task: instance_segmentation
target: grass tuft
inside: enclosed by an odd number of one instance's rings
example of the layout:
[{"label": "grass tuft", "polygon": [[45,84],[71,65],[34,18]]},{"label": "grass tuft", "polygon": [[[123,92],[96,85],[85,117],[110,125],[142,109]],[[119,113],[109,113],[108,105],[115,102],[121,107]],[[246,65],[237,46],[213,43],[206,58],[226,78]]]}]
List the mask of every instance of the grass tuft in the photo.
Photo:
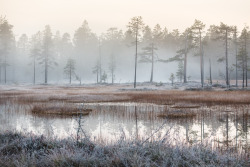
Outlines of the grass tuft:
[{"label": "grass tuft", "polygon": [[81,109],[77,106],[75,105],[65,104],[61,104],[57,103],[57,105],[51,104],[47,103],[49,104],[38,104],[34,105],[31,111],[32,114],[40,115],[47,115],[70,116],[75,116],[80,115],[80,114],[84,116],[85,115],[89,115],[89,113],[93,110],[89,109]]}]

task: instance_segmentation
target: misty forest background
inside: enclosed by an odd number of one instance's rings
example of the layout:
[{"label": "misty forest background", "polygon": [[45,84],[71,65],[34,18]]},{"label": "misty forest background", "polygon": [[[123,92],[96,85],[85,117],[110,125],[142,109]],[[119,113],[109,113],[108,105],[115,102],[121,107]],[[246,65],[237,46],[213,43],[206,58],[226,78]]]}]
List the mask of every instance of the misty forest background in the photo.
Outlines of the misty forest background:
[{"label": "misty forest background", "polygon": [[[188,26],[185,31],[181,32],[177,29],[170,31],[166,28],[158,24],[153,27],[147,26],[142,17],[135,17],[128,20],[127,29],[123,31],[116,27],[112,27],[98,37],[91,29],[86,20],[75,31],[73,37],[68,33],[63,33],[52,30],[48,24],[32,36],[22,35],[16,39],[13,30],[13,25],[4,17],[0,17],[0,84],[6,84],[31,83],[38,84],[47,83],[60,84],[75,83],[73,84],[86,83],[125,83],[132,82],[136,79],[137,82],[167,82],[176,81],[180,82],[197,81],[202,84],[212,84],[214,80],[219,80],[228,85],[232,85],[247,86],[247,79],[249,76],[249,56],[250,32],[246,25],[241,31],[234,25],[228,25],[224,24],[207,26],[199,20],[195,20],[193,25]],[[137,70],[135,78],[135,69]]]}]

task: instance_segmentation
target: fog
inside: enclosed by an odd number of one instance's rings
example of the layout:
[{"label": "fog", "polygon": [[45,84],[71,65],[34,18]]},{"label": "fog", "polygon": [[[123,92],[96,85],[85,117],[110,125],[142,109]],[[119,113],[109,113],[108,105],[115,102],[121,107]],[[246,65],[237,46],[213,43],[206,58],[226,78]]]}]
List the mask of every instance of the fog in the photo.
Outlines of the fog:
[{"label": "fog", "polygon": [[[225,81],[228,73],[229,80],[236,80],[236,70],[238,74],[237,79],[241,80],[244,75],[248,78],[248,64],[248,54],[240,53],[240,49],[249,52],[249,30],[247,26],[249,22],[249,2],[245,0],[236,1],[203,1],[193,0],[188,2],[179,0],[174,2],[161,0],[153,1],[115,1],[111,0],[105,1],[52,1],[13,1],[1,0],[0,39],[0,82],[9,84],[14,83],[29,83],[40,84],[44,83],[63,84],[70,83],[74,84],[95,83],[121,83],[134,82],[135,70],[135,55],[137,55],[137,82],[170,82],[171,73],[175,75],[175,82],[192,81],[201,81],[201,56],[203,56],[203,82],[210,80],[210,68],[209,59],[211,63],[211,73],[212,79]],[[129,24],[138,16],[142,16],[142,25],[138,30],[136,46],[136,33]],[[195,27],[197,23],[195,19],[199,19],[203,25],[200,37]],[[228,25],[228,34],[227,39],[223,39],[224,30],[220,21]],[[185,71],[185,60],[187,66]],[[246,46],[244,50],[244,41]]]}]

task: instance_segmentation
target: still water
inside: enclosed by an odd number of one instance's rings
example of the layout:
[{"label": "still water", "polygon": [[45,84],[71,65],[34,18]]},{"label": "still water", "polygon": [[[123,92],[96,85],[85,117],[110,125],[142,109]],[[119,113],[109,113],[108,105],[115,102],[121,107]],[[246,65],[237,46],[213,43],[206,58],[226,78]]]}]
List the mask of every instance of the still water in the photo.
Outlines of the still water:
[{"label": "still water", "polygon": [[[83,130],[92,140],[96,140],[108,143],[118,140],[122,137],[126,139],[140,139],[161,140],[167,137],[174,141],[179,140],[190,144],[203,141],[212,143],[216,146],[228,146],[221,148],[239,149],[243,151],[249,151],[249,144],[250,138],[249,131],[250,121],[249,116],[250,105],[228,106],[212,106],[182,107],[167,105],[158,105],[146,103],[87,103],[85,104],[76,104],[85,108],[89,108],[93,110],[89,115],[81,117],[81,126]],[[79,126],[79,117],[68,117],[42,116],[32,115],[30,112],[32,105],[23,105],[10,103],[0,104],[0,131],[15,131],[35,134],[36,135],[44,135],[48,137],[65,138],[76,138],[76,133]],[[185,113],[180,117],[165,117],[166,113]],[[192,112],[192,116],[188,115]]]}]

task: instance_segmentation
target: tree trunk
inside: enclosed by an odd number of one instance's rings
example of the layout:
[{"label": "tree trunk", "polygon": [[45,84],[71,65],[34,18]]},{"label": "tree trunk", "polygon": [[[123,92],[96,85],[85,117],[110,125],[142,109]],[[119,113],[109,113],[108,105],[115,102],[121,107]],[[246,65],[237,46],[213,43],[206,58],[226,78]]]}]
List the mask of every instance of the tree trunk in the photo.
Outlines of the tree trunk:
[{"label": "tree trunk", "polygon": [[187,74],[186,76],[187,72],[187,38],[186,36],[185,49],[184,62],[184,83],[187,83]]},{"label": "tree trunk", "polygon": [[97,79],[96,77],[97,81],[97,85],[98,84],[98,80],[99,76],[98,77],[99,71],[97,69]]},{"label": "tree trunk", "polygon": [[246,87],[248,87],[248,77],[247,79],[248,75],[248,62],[247,47],[247,37],[245,36],[244,44],[245,56],[245,71],[246,69],[245,76],[246,76],[245,79]]},{"label": "tree trunk", "polygon": [[6,85],[7,79],[7,66],[6,55],[5,53],[4,59],[5,57],[4,62],[4,73],[5,83]]},{"label": "tree trunk", "polygon": [[184,83],[187,83],[187,75],[186,77],[187,69],[187,52],[185,52],[184,59]]},{"label": "tree trunk", "polygon": [[135,61],[135,70],[134,83],[134,88],[136,88],[136,84],[137,70],[137,49],[138,35],[138,20],[137,18],[137,23],[136,36],[136,48]]},{"label": "tree trunk", "polygon": [[228,66],[228,29],[226,29],[226,34],[225,35],[226,39],[225,37],[226,41],[226,54],[225,52],[226,56],[226,81],[227,87],[230,87],[229,82]]},{"label": "tree trunk", "polygon": [[242,75],[243,79],[242,86],[244,89],[245,79],[244,81],[245,77],[245,68],[244,57],[243,59],[243,63],[242,68],[243,74]]},{"label": "tree trunk", "polygon": [[35,76],[36,72],[36,66],[35,61],[35,57],[34,55],[33,68],[33,83],[35,86],[36,76],[36,74]]},{"label": "tree trunk", "polygon": [[48,58],[46,53],[45,62],[45,84],[47,84],[47,80],[48,70]]},{"label": "tree trunk", "polygon": [[152,55],[151,62],[152,60],[151,64],[152,62],[151,66],[152,64],[151,69],[151,74],[150,81],[152,84],[153,80],[153,76],[154,64],[154,45],[152,42],[152,53],[151,57]]},{"label": "tree trunk", "polygon": [[1,72],[2,74],[2,69],[1,71],[2,68],[0,63],[0,84],[2,80],[1,76],[2,78]]},{"label": "tree trunk", "polygon": [[72,64],[70,62],[70,83],[71,85],[71,81],[72,69]]},{"label": "tree trunk", "polygon": [[236,63],[235,61],[236,65],[235,63],[236,67],[235,65],[236,75],[236,87],[238,87],[238,63],[237,56],[238,52],[237,54],[238,51],[237,48],[237,36],[235,40],[236,40],[235,42],[235,46],[236,58]]},{"label": "tree trunk", "polygon": [[212,77],[211,64],[211,59],[209,59],[209,66],[210,78],[210,83],[212,86]]},{"label": "tree trunk", "polygon": [[[114,82],[114,70],[112,66],[112,85]],[[113,64],[112,65],[113,67]]]},{"label": "tree trunk", "polygon": [[237,50],[236,52],[236,87],[238,87],[238,65],[237,54]]},{"label": "tree trunk", "polygon": [[201,82],[202,88],[204,86],[203,71],[203,57],[202,50],[201,35],[201,29],[199,29],[199,37],[200,51],[200,63],[201,77]]},{"label": "tree trunk", "polygon": [[102,63],[101,65],[102,61],[101,52],[101,48],[100,39],[99,41],[99,52],[100,64],[99,63],[100,71],[100,83],[102,82],[102,78],[101,80],[102,74]]}]

